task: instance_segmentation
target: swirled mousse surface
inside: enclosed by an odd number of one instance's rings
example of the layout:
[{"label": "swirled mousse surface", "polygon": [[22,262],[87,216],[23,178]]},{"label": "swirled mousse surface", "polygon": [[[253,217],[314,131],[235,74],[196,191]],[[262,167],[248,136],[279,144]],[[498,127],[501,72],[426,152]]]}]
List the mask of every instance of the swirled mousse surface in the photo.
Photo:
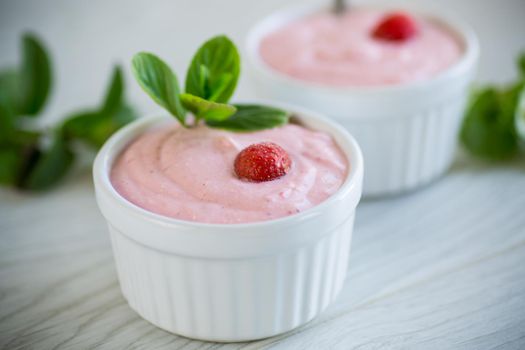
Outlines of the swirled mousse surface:
[{"label": "swirled mousse surface", "polygon": [[[273,129],[249,133],[236,133],[200,126],[190,129],[186,129],[173,122],[144,133],[131,142],[116,160],[111,173],[111,181],[115,189],[127,200],[151,212],[179,219],[207,223],[245,223],[279,218],[299,212],[319,204],[336,192],[345,180],[349,166],[345,156],[330,135],[292,124]],[[238,153],[247,146],[261,142],[273,142],[284,148],[292,160],[292,167],[286,175],[276,180],[258,183],[241,180],[235,175],[233,164]]]},{"label": "swirled mousse surface", "polygon": [[291,22],[270,33],[262,39],[259,49],[263,61],[276,70],[298,79],[333,86],[366,86],[389,85],[428,79],[449,67],[459,60],[463,51],[462,45],[456,36],[442,25],[431,19],[416,17],[418,28],[417,35],[403,42],[391,42],[374,38],[372,32],[388,12],[378,10],[353,8],[340,16],[329,13],[318,13]]}]

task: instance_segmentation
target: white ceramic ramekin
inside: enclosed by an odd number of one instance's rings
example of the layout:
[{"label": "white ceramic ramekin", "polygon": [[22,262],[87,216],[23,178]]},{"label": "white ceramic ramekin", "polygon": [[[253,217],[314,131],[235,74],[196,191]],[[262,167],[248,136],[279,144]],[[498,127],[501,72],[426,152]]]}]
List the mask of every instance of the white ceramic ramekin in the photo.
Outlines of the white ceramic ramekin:
[{"label": "white ceramic ramekin", "polygon": [[448,14],[439,14],[417,10],[409,10],[434,19],[455,33],[464,46],[464,54],[458,62],[443,72],[428,80],[391,86],[371,87],[330,87],[300,80],[276,71],[263,61],[259,54],[259,43],[265,35],[286,23],[320,10],[317,8],[296,8],[279,12],[269,16],[254,26],[247,38],[247,57],[256,90],[261,97],[293,103],[318,111],[336,120],[350,131],[360,144],[364,155],[366,176],[363,191],[365,196],[378,196],[399,193],[427,183],[445,172],[452,162],[457,142],[458,131],[468,93],[468,87],[474,75],[478,57],[478,43],[474,32],[463,22]]},{"label": "white ceramic ramekin", "polygon": [[152,126],[165,121],[168,117],[143,118],[127,126],[111,137],[98,154],[94,164],[94,180],[98,205],[108,223],[121,289],[130,306],[144,318],[159,327],[174,333],[192,338],[214,341],[245,341],[267,337],[288,331],[309,321],[329,305],[341,288],[346,274],[355,210],[361,195],[363,164],[361,152],[355,140],[342,128],[330,121],[313,113],[296,110],[305,126],[330,133],[348,157],[350,170],[346,180],[338,192],[319,205],[294,215],[275,220],[245,224],[207,224],[178,220],[155,214],[134,205],[119,195],[110,182],[109,174],[114,160],[132,139]]}]

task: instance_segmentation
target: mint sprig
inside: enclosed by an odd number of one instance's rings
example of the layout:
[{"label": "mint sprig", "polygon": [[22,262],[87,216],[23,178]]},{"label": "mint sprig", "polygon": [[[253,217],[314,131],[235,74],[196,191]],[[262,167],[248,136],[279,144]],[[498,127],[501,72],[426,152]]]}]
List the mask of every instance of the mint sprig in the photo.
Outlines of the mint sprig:
[{"label": "mint sprig", "polygon": [[263,130],[268,128],[268,124],[274,127],[285,125],[288,121],[289,115],[286,111],[276,108],[265,106],[245,104],[235,104],[236,113],[229,118],[222,120],[211,120],[207,122],[209,126],[233,131],[244,132]]},{"label": "mint sprig", "polygon": [[67,116],[62,123],[45,129],[40,128],[34,122],[44,108],[50,94],[53,80],[52,76],[51,59],[44,46],[35,35],[25,34],[22,41],[22,64],[18,67],[0,71],[0,184],[26,190],[46,190],[57,184],[68,173],[75,161],[77,144],[83,144],[96,148],[100,147],[112,133],[135,118],[135,113],[124,101],[124,86],[122,72],[118,66],[114,69],[109,88],[101,106]]},{"label": "mint sprig", "polygon": [[519,77],[516,81],[504,87],[490,86],[476,90],[472,95],[461,130],[460,136],[463,146],[471,153],[479,157],[492,160],[502,160],[507,159],[517,154],[519,150],[519,137],[516,126],[519,122],[519,105],[520,95],[524,93],[525,85],[525,52],[518,58]]},{"label": "mint sprig", "polygon": [[225,36],[221,35],[212,38],[204,43],[195,54],[187,71],[185,83],[185,92],[181,94],[176,75],[165,62],[153,54],[142,52],[135,55],[132,61],[132,71],[139,84],[154,101],[163,107],[179,121],[184,127],[191,127],[186,120],[187,110],[194,115],[194,125],[202,121],[211,127],[220,128],[235,131],[253,131],[276,127],[287,123],[289,117],[287,112],[276,108],[254,105],[245,106],[233,105],[228,103],[236,88],[240,73],[240,57],[237,49],[233,42]]},{"label": "mint sprig", "polygon": [[232,115],[236,112],[236,108],[233,106],[228,104],[209,101],[205,99],[188,93],[185,93],[179,96],[181,100],[186,109],[193,113],[194,115],[207,121],[221,121],[226,119]]},{"label": "mint sprig", "polygon": [[64,137],[69,140],[77,140],[95,148],[100,148],[109,137],[116,131],[136,118],[136,114],[132,108],[126,103],[124,96],[124,82],[122,70],[119,66],[115,66],[102,105],[95,109],[91,109],[75,112],[67,117],[61,127],[61,131]]}]

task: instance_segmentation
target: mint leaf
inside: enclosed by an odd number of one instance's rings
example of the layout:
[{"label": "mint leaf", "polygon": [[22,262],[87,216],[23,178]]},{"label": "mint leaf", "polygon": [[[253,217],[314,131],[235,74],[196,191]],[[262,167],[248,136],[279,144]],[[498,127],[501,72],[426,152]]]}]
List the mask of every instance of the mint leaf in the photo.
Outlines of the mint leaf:
[{"label": "mint leaf", "polygon": [[5,110],[9,110],[8,114],[12,115],[12,119],[13,121],[18,114],[20,102],[20,76],[18,71],[12,70],[7,70],[0,72],[0,103]]},{"label": "mint leaf", "polygon": [[98,148],[104,143],[106,132],[102,130],[98,125],[102,124],[104,119],[100,111],[94,110],[87,110],[85,111],[77,112],[72,114],[66,118],[62,126],[62,131],[65,138],[69,140],[79,140],[88,145]]},{"label": "mint leaf", "polygon": [[50,91],[52,81],[50,60],[43,45],[39,41],[36,37],[30,34],[26,34],[23,38],[23,63],[19,74],[20,78],[19,86],[20,90],[19,113],[23,115],[35,115],[40,112],[45,103]]},{"label": "mint leaf", "polygon": [[141,52],[135,55],[132,61],[132,68],[134,76],[140,85],[150,96],[154,101],[169,111],[174,116],[178,119],[181,124],[185,126],[185,118],[186,112],[180,100],[180,93],[178,81],[176,76],[168,66],[158,57],[150,53]]},{"label": "mint leaf", "polygon": [[74,155],[65,139],[61,135],[61,133],[57,132],[52,143],[51,147],[40,155],[32,166],[27,176],[20,186],[25,189],[36,190],[44,190],[54,185],[64,177],[72,165],[74,159]]},{"label": "mint leaf", "polygon": [[498,160],[509,158],[517,152],[518,148],[517,137],[514,126],[514,107],[516,103],[515,99],[517,98],[513,89],[504,92],[500,92],[493,88],[486,88],[475,95],[472,100],[463,123],[460,136],[463,144],[470,152],[478,156],[489,159]]},{"label": "mint leaf", "polygon": [[20,151],[18,147],[4,145],[0,147],[0,185],[15,185],[17,181],[20,169],[22,165],[23,160],[20,155]]},{"label": "mint leaf", "polygon": [[18,186],[23,180],[25,175],[27,175],[27,170],[31,169],[31,163],[35,160],[34,156],[39,154],[37,146],[40,137],[40,133],[31,131],[14,130],[9,140],[0,143],[0,185]]},{"label": "mint leaf", "polygon": [[136,117],[132,109],[124,105],[120,105],[118,110],[113,112],[114,114],[108,115],[100,111],[86,111],[77,113],[72,115],[67,118],[62,127],[64,135],[68,139],[77,139],[97,149],[100,148],[111,135],[123,126],[134,120]]},{"label": "mint leaf", "polygon": [[14,130],[15,124],[15,114],[14,107],[11,100],[7,90],[3,89],[2,82],[0,76],[0,145],[10,139]]},{"label": "mint leaf", "polygon": [[33,116],[37,114],[43,107],[49,94],[51,86],[51,68],[49,56],[46,52],[44,47],[35,36],[28,34],[23,36],[22,49],[23,62],[19,70],[9,70],[0,73],[0,93],[3,103],[7,103],[14,112],[15,115],[24,115]]},{"label": "mint leaf", "polygon": [[236,113],[227,119],[222,121],[207,120],[206,124],[213,127],[234,131],[254,131],[272,128],[284,125],[288,122],[289,117],[289,113],[280,109],[266,106],[243,104],[233,104],[237,109]]},{"label": "mint leaf", "polygon": [[111,135],[123,126],[132,121],[136,118],[134,111],[123,102],[124,84],[123,77],[120,67],[116,66],[113,71],[112,77],[105,96],[102,106],[97,110],[90,110],[76,113],[68,117],[63,124],[62,129],[64,136],[68,139],[78,139],[96,148],[100,148]]},{"label": "mint leaf", "polygon": [[120,67],[116,66],[113,70],[111,81],[109,86],[107,90],[105,99],[103,103],[102,110],[101,112],[104,114],[112,114],[116,112],[121,106],[123,98],[123,94],[124,86],[122,72]]},{"label": "mint leaf", "polygon": [[10,71],[8,72],[0,73],[0,147],[15,146],[25,146],[34,144],[42,134],[37,131],[24,130],[17,124],[16,97],[14,94],[16,92],[14,88],[17,82],[15,72]]},{"label": "mint leaf", "polygon": [[[127,124],[135,120],[137,117],[135,110],[130,106],[126,104],[122,104],[115,114],[113,114],[111,120],[114,127],[114,131],[116,131]],[[105,138],[107,138],[112,135],[109,135]]]},{"label": "mint leaf", "polygon": [[236,109],[235,107],[231,105],[214,102],[209,101],[199,97],[187,93],[180,95],[182,103],[186,109],[190,111],[195,115],[197,119],[203,119],[207,121],[220,121],[226,119],[235,113]]},{"label": "mint leaf", "polygon": [[213,102],[224,103],[228,102],[236,87],[240,72],[240,57],[236,47],[232,41],[225,36],[221,35],[213,38],[205,42],[198,50],[194,56],[186,74],[185,91],[190,94],[194,95]]},{"label": "mint leaf", "polygon": [[39,139],[43,134],[39,131],[17,129],[12,132],[9,142],[11,145],[18,146],[27,146],[36,145]]},{"label": "mint leaf", "polygon": [[460,137],[463,144],[467,150],[480,157],[495,160],[510,158],[519,151],[519,137],[525,137],[525,51],[517,58],[517,64],[520,75],[517,81],[505,87],[487,87],[475,93],[472,98],[468,107],[462,127]]}]

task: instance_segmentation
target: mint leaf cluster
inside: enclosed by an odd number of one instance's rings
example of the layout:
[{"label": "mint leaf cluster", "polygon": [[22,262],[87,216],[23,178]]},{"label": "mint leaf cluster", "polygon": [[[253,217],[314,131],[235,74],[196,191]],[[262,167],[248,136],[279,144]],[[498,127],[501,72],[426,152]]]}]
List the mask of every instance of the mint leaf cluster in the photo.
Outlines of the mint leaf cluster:
[{"label": "mint leaf cluster", "polygon": [[187,71],[184,92],[180,89],[177,76],[166,63],[152,53],[142,52],[135,55],[132,61],[133,74],[141,87],[155,102],[164,108],[172,115],[185,127],[191,127],[186,117],[189,111],[194,117],[193,126],[202,121],[211,127],[225,129],[233,131],[253,131],[271,128],[286,124],[289,117],[287,112],[276,108],[258,105],[228,104],[236,88],[240,73],[240,56],[234,43],[227,36],[220,35],[212,38],[204,43],[195,54]]},{"label": "mint leaf cluster", "polygon": [[51,60],[43,44],[34,35],[25,34],[22,41],[22,62],[19,67],[0,71],[0,184],[27,190],[45,190],[58,183],[70,171],[76,156],[76,145],[80,143],[96,148],[100,147],[112,133],[135,118],[135,113],[125,102],[123,96],[124,87],[122,73],[120,67],[115,67],[106,96],[101,106],[72,114],[66,117],[64,121],[50,128],[38,128],[34,121],[44,108],[50,94],[53,82]]},{"label": "mint leaf cluster", "polygon": [[461,130],[460,137],[463,146],[471,153],[479,157],[491,160],[503,160],[515,156],[520,150],[520,129],[523,137],[525,136],[525,52],[519,56],[518,63],[519,75],[517,80],[504,87],[488,86],[474,91],[467,109]]}]

